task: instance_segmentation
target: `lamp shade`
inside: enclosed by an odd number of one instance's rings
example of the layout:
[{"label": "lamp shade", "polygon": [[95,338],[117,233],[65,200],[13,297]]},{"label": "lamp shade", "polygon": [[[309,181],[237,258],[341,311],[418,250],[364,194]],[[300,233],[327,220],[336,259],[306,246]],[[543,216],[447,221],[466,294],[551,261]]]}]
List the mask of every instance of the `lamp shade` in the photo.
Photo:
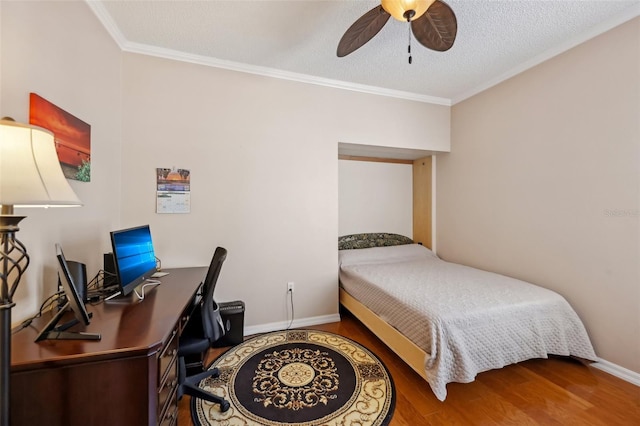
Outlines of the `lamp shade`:
[{"label": "lamp shade", "polygon": [[18,123],[10,120],[2,119],[0,123],[0,205],[12,205],[16,207],[38,207],[81,206],[82,204],[68,183],[62,171],[55,148],[54,137],[50,131],[39,127]]},{"label": "lamp shade", "polygon": [[415,12],[410,18],[411,21],[417,19],[424,14],[435,0],[382,0],[381,3],[382,7],[393,17],[398,20],[406,22],[407,20],[406,12],[411,10]]}]

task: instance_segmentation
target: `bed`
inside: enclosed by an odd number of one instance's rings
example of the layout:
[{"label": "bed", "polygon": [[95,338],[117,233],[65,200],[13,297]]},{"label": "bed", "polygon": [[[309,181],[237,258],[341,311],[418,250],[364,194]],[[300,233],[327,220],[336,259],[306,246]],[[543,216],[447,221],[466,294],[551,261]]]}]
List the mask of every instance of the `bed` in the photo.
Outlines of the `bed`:
[{"label": "bed", "polygon": [[520,280],[444,261],[429,249],[413,242],[409,238],[393,234],[360,234],[339,237],[340,302],[428,382],[436,397],[443,402],[447,396],[446,384],[453,382],[467,383],[473,381],[478,373],[533,358],[546,358],[551,354],[575,357],[596,362],[596,356],[583,324],[568,302],[555,292]]}]

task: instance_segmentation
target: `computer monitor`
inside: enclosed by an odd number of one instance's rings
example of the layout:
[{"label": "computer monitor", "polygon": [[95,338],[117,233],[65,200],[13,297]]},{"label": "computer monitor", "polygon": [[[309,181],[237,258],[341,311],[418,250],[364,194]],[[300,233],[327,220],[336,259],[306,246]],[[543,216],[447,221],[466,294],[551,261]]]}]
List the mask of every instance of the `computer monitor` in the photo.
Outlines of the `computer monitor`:
[{"label": "computer monitor", "polygon": [[[75,332],[66,331],[71,327],[78,323],[84,324],[85,326],[90,324],[90,315],[87,311],[84,303],[79,294],[69,267],[60,244],[55,244],[56,252],[59,281],[62,287],[67,300],[66,304],[61,307],[58,312],[45,326],[36,338],[36,342],[47,339],[57,339],[74,340],[78,339],[87,340],[100,340],[101,336],[97,333]],[[58,323],[62,316],[70,306],[75,318],[73,320],[58,326]]]},{"label": "computer monitor", "polygon": [[136,227],[110,232],[115,270],[120,289],[121,294],[125,296],[129,295],[137,286],[150,278],[157,271],[156,266],[156,259],[149,225],[145,225]]}]

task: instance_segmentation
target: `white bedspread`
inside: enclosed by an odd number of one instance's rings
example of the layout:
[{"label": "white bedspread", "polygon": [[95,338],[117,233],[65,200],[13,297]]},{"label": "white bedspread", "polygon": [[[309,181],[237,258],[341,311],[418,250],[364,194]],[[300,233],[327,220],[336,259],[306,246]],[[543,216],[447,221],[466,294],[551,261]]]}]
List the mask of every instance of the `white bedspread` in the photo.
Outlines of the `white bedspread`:
[{"label": "white bedspread", "polygon": [[425,369],[427,379],[436,397],[441,401],[446,398],[446,384],[452,382],[472,382],[477,373],[533,358],[546,358],[550,354],[572,356],[595,361],[596,356],[582,322],[567,301],[557,293],[513,278],[443,261],[427,248],[417,245],[399,246],[340,251],[340,282],[346,291],[411,340],[426,352]]}]

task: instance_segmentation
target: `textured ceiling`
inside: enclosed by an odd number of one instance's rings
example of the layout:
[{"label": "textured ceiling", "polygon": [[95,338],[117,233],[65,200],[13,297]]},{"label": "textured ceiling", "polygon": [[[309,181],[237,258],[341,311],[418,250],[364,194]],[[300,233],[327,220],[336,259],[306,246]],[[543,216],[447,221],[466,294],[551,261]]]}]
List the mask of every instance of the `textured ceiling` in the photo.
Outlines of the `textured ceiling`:
[{"label": "textured ceiling", "polygon": [[409,30],[407,24],[391,19],[371,41],[347,57],[337,58],[336,46],[349,25],[380,2],[374,0],[348,1],[265,0],[247,1],[156,1],[88,1],[89,5],[124,50],[151,54],[274,76],[445,104],[452,104],[485,89],[498,82],[640,14],[640,1],[588,0],[573,1],[503,0],[446,0],[457,16],[458,34],[454,45],[448,52],[436,52],[424,48],[414,39],[412,43],[413,63],[408,65],[407,50]]}]

